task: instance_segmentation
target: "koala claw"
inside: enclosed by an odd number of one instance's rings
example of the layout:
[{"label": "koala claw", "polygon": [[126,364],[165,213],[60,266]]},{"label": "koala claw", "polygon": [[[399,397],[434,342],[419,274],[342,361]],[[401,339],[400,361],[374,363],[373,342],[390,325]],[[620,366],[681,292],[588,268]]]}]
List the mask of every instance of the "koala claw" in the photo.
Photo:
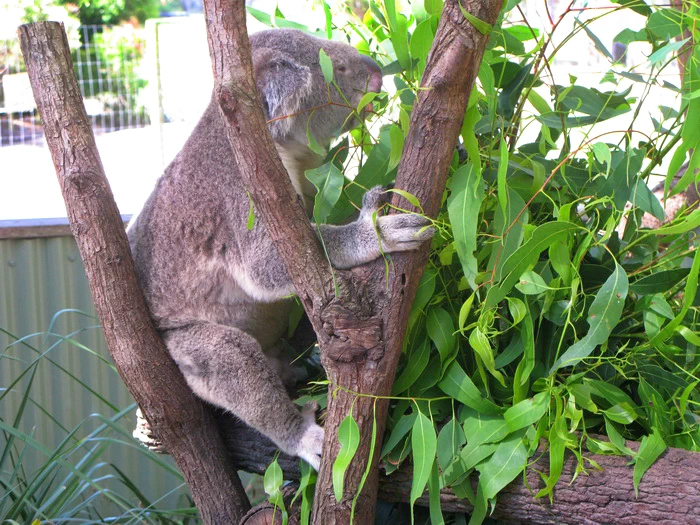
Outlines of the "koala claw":
[{"label": "koala claw", "polygon": [[298,444],[295,452],[297,456],[304,460],[318,472],[320,466],[321,456],[324,438],[324,432],[323,428],[314,423],[306,428]]},{"label": "koala claw", "polygon": [[138,407],[136,412],[137,422],[136,427],[132,433],[132,436],[151,451],[161,454],[166,454],[167,451],[158,437],[154,435],[150,425],[143,415],[141,409]]}]

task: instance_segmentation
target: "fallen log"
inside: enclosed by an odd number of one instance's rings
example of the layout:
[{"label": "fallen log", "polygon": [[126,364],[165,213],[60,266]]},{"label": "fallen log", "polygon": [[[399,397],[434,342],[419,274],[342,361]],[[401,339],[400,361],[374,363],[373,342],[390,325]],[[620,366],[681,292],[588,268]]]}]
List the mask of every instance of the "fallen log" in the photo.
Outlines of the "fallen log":
[{"label": "fallen log", "polygon": [[[546,485],[539,474],[548,472],[548,456],[542,448],[537,460],[528,469],[526,482],[522,477],[518,478],[499,494],[493,518],[525,524],[583,524],[638,525],[648,523],[660,525],[700,525],[700,454],[670,447],[645,474],[639,486],[639,495],[635,496],[632,480],[632,468],[624,456],[586,455],[602,467],[601,471],[592,468],[574,478],[577,460],[570,454],[566,459],[560,480],[555,489],[553,504],[547,498],[535,499],[534,495]],[[277,449],[271,442],[256,432],[229,417],[221,417],[219,422],[238,469],[253,473],[262,474],[275,456]],[[412,476],[411,468],[406,466],[388,476],[380,475],[379,496],[382,500],[392,502],[408,502]],[[441,495],[442,509],[448,512],[471,513],[472,507],[467,500],[458,498],[450,489],[444,489]],[[298,460],[280,453],[278,460],[287,480],[299,480]],[[425,494],[417,503],[428,506],[428,498]],[[628,446],[634,450],[638,449],[638,443],[628,442]]]}]

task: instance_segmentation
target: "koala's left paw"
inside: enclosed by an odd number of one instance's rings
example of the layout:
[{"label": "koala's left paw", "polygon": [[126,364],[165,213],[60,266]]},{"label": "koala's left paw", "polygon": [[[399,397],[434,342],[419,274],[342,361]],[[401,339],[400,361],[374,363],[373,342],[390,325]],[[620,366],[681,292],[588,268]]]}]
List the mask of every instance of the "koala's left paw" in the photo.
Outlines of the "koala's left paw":
[{"label": "koala's left paw", "polygon": [[429,226],[431,221],[422,216],[410,214],[394,214],[376,218],[383,251],[388,252],[406,251],[418,249],[423,243],[431,239],[435,233],[435,228]]},{"label": "koala's left paw", "polygon": [[[425,242],[433,237],[436,230],[430,226],[431,221],[423,216],[407,213],[378,216],[376,224],[381,242],[382,250],[387,253],[399,251],[415,250]],[[376,186],[366,192],[363,198],[363,205],[361,213],[362,218],[367,220],[382,206],[389,200],[390,193],[380,186]]]}]

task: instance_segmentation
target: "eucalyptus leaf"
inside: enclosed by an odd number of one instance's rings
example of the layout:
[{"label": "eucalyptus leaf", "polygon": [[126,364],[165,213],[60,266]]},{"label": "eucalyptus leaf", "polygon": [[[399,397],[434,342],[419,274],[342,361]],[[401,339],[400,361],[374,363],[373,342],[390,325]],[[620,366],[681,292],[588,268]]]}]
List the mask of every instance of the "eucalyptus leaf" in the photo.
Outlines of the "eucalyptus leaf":
[{"label": "eucalyptus leaf", "polygon": [[683,32],[685,24],[684,21],[684,14],[680,11],[676,9],[659,9],[655,11],[649,16],[646,27],[656,38],[667,41],[673,38],[680,36]]},{"label": "eucalyptus leaf", "polygon": [[498,414],[502,410],[492,402],[484,398],[479,390],[457,362],[453,361],[448,367],[438,385],[443,392],[469,407],[486,414]]},{"label": "eucalyptus leaf", "polygon": [[474,169],[473,165],[469,164],[460,168],[452,175],[450,188],[451,192],[448,202],[448,211],[459,258],[466,278],[472,288],[476,287],[475,279],[478,272],[476,259],[474,255],[476,248],[476,239],[479,211],[485,196],[483,181],[480,174]]},{"label": "eucalyptus leaf", "polygon": [[486,499],[490,499],[496,496],[496,494],[520,474],[526,466],[527,456],[527,449],[524,444],[522,435],[514,435],[500,443],[491,457],[477,468],[480,473],[479,484],[483,489],[484,495]]},{"label": "eucalyptus leaf", "polygon": [[340,445],[340,449],[336,458],[333,464],[332,471],[333,489],[336,501],[340,502],[342,500],[344,491],[344,479],[345,473],[357,450],[359,445],[360,437],[359,427],[351,414],[348,414],[339,425],[338,430],[338,438]]},{"label": "eucalyptus leaf", "polygon": [[620,319],[628,291],[628,280],[627,275],[622,267],[616,263],[614,272],[606,281],[597,293],[588,313],[587,321],[589,325],[589,331],[584,337],[564,352],[551,367],[550,374],[562,367],[573,366],[592,353],[596,346],[606,342],[612,331]]},{"label": "eucalyptus leaf", "polygon": [[534,271],[527,271],[523,273],[515,287],[521,292],[526,295],[538,295],[547,291],[549,288],[542,277]]},{"label": "eucalyptus leaf", "polygon": [[329,162],[319,167],[306,172],[306,178],[317,188],[317,193],[315,197],[314,210],[313,215],[317,224],[324,223],[329,216],[335,205],[339,200],[343,187],[344,181],[344,177],[342,173],[334,163]]},{"label": "eucalyptus leaf", "polygon": [[496,370],[493,350],[487,336],[477,327],[469,334],[469,343],[471,347],[481,359],[486,368],[495,379],[505,387],[505,380],[502,374],[497,370]]},{"label": "eucalyptus leaf", "polygon": [[410,356],[406,361],[406,365],[394,383],[392,390],[393,394],[397,395],[408,390],[416,381],[424,371],[428,363],[430,355],[430,346],[428,341],[424,339],[424,342],[409,350]]},{"label": "eucalyptus leaf", "polygon": [[388,170],[393,170],[400,163],[404,145],[404,132],[396,125],[392,125],[390,128],[391,150],[391,154],[389,160]]},{"label": "eucalyptus leaf", "polygon": [[511,433],[506,420],[503,416],[488,416],[477,412],[468,416],[464,420],[464,433],[470,447],[475,447],[482,444],[489,443],[496,443],[501,441]]},{"label": "eucalyptus leaf", "polygon": [[443,426],[438,435],[437,442],[437,458],[440,468],[444,471],[450,464],[466,441],[464,431],[454,416]]},{"label": "eucalyptus leaf", "polygon": [[430,308],[428,314],[426,324],[428,335],[435,345],[438,350],[443,369],[449,364],[454,357],[457,343],[457,338],[451,315],[447,311],[440,307]]},{"label": "eucalyptus leaf", "polygon": [[646,472],[667,447],[659,432],[655,430],[650,435],[643,437],[635,460],[633,475],[633,484],[635,491],[635,495],[638,496],[638,490],[639,484]]},{"label": "eucalyptus leaf", "polygon": [[650,295],[667,292],[685,279],[688,275],[690,269],[684,268],[678,268],[678,269],[656,272],[637,280],[630,284],[630,291],[642,295]]},{"label": "eucalyptus leaf", "polygon": [[512,432],[536,423],[543,417],[549,407],[550,395],[548,392],[541,392],[530,399],[526,399],[509,408],[504,414],[504,418],[507,424],[507,428]]},{"label": "eucalyptus leaf", "polygon": [[553,243],[566,238],[580,228],[573,223],[558,221],[543,224],[534,230],[530,239],[508,257],[502,271],[503,277],[502,282],[497,286],[492,287],[488,292],[485,304],[486,308],[493,307],[505,297],[515,284],[520,276],[531,266],[535,264],[539,258],[541,252]]},{"label": "eucalyptus leaf", "polygon": [[327,84],[331,84],[333,81],[333,66],[332,62],[330,58],[323,49],[319,49],[319,61],[323,76]]},{"label": "eucalyptus leaf", "polygon": [[413,477],[410,495],[410,504],[412,509],[417,499],[422,495],[431,473],[436,458],[437,444],[437,439],[434,426],[430,420],[423,413],[419,412],[414,423],[411,435],[411,442],[413,453]]}]

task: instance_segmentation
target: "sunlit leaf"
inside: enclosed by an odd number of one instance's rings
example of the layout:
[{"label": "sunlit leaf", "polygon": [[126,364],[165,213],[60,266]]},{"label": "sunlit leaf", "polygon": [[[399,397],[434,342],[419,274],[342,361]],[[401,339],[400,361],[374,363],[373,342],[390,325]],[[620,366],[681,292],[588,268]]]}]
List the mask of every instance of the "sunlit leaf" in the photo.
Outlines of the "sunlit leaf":
[{"label": "sunlit leaf", "polygon": [[526,399],[511,407],[504,414],[504,418],[507,424],[509,431],[515,431],[538,422],[544,415],[549,407],[550,395],[548,392],[541,392],[530,399]]},{"label": "sunlit leaf", "polygon": [[479,484],[483,489],[486,499],[490,499],[496,496],[496,494],[522,472],[526,465],[527,455],[527,449],[523,443],[523,439],[521,435],[515,435],[500,443],[491,457],[484,463],[477,467],[480,473]]}]

